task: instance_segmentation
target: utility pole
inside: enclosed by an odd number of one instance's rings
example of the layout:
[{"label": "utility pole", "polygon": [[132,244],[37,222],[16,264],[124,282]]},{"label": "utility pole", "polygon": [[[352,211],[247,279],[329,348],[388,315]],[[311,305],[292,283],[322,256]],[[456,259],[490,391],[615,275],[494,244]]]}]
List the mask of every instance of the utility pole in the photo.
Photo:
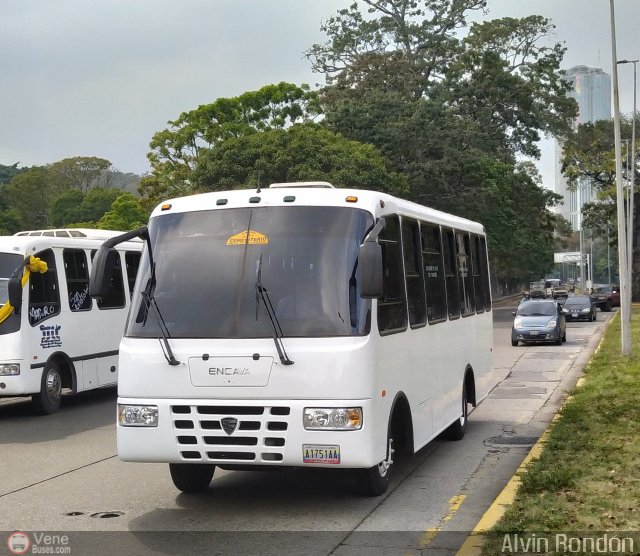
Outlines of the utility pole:
[{"label": "utility pole", "polygon": [[630,304],[627,289],[628,276],[627,259],[628,252],[626,238],[626,227],[624,205],[624,194],[622,178],[621,144],[618,81],[615,24],[615,13],[614,0],[610,0],[611,33],[612,55],[613,85],[614,117],[615,154],[616,162],[616,186],[619,264],[621,304],[621,354],[628,357],[631,353],[630,316]]}]

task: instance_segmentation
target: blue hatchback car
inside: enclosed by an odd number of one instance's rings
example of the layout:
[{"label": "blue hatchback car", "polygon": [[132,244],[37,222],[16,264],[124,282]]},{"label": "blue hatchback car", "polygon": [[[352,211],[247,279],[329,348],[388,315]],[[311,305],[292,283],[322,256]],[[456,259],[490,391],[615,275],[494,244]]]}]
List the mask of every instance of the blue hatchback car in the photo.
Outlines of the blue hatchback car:
[{"label": "blue hatchback car", "polygon": [[551,299],[532,300],[522,301],[517,310],[513,312],[514,318],[511,337],[512,346],[517,346],[519,342],[552,342],[559,345],[566,340],[566,321],[561,305]]}]

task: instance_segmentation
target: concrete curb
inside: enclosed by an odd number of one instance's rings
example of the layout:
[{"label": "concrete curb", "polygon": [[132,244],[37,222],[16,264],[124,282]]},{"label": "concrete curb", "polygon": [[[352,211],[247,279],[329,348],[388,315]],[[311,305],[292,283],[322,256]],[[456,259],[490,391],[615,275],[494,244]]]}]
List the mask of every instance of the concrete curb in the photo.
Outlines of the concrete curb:
[{"label": "concrete curb", "polygon": [[[539,457],[543,450],[548,435],[554,423],[559,417],[559,411],[572,396],[567,396],[558,409],[555,415],[509,481],[480,519],[456,554],[456,556],[481,556],[483,547],[485,543],[485,533],[495,525],[514,501],[521,482],[520,477],[532,460]],[[575,383],[576,388],[581,386],[586,379],[581,375],[594,354],[599,351],[606,331],[615,318],[620,314],[616,313],[603,330],[596,347],[586,362],[577,358],[572,366],[572,370],[578,368],[580,375]],[[570,371],[561,383],[561,388],[570,375],[574,376]]]}]

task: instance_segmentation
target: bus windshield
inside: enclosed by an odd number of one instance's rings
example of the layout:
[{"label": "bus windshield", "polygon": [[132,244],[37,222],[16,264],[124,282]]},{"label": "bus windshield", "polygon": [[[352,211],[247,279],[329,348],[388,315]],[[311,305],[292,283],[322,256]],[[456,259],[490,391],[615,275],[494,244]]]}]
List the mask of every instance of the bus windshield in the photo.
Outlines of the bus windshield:
[{"label": "bus windshield", "polygon": [[[373,224],[373,215],[363,210],[345,207],[285,207],[235,208],[161,215],[153,218],[149,226],[156,282],[152,292],[169,334],[172,338],[255,338],[272,337],[273,331],[266,309],[257,294],[257,282],[265,288],[285,337],[359,336],[369,333],[371,302],[360,297],[356,276],[358,247]],[[135,337],[159,337],[160,318],[154,308],[146,309],[143,293],[150,280],[149,257],[145,250],[125,335]]]},{"label": "bus windshield", "polygon": [[0,305],[4,304],[8,299],[8,283],[9,279],[13,273],[23,262],[23,256],[11,253],[0,253]]}]

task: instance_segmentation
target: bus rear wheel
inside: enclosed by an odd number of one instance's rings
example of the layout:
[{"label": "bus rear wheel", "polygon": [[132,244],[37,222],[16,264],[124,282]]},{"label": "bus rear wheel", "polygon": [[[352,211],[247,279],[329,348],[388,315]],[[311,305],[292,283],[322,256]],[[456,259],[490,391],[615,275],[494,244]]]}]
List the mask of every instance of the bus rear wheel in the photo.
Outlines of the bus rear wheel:
[{"label": "bus rear wheel", "polygon": [[202,492],[208,488],[214,475],[215,465],[211,464],[198,464],[170,463],[169,466],[171,478],[176,488],[185,493],[191,493]]},{"label": "bus rear wheel", "polygon": [[62,375],[56,362],[49,362],[45,367],[42,376],[40,390],[38,393],[32,395],[32,400],[37,411],[42,414],[53,414],[58,410],[61,404],[62,392]]},{"label": "bus rear wheel", "polygon": [[450,440],[461,440],[464,436],[466,431],[468,419],[468,402],[466,384],[463,383],[461,402],[462,404],[461,410],[462,412],[460,417],[445,430],[444,437]]}]

